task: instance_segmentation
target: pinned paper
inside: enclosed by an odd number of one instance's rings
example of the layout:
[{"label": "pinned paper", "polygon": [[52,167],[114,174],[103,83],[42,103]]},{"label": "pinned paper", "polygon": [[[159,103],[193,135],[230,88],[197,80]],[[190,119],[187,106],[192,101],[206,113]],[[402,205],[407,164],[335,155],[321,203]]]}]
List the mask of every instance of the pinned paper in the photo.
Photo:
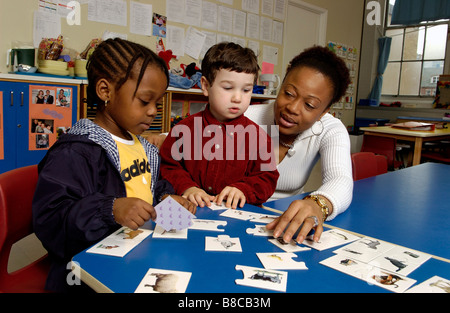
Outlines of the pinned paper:
[{"label": "pinned paper", "polygon": [[157,213],[157,217],[155,222],[165,230],[168,231],[175,229],[176,230],[180,230],[185,229],[193,225],[192,219],[196,217],[175,200],[169,196],[164,200],[154,207]]}]

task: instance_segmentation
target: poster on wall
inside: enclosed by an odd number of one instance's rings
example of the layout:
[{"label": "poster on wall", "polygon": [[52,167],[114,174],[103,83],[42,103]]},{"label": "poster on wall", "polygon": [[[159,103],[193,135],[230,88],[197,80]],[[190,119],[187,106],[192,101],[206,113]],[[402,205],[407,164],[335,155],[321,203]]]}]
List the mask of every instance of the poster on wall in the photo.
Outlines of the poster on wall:
[{"label": "poster on wall", "polygon": [[30,85],[29,114],[30,121],[29,138],[29,150],[45,150],[52,146],[56,141],[59,135],[67,132],[71,126],[72,122],[73,92],[72,88],[53,86],[42,86]]}]

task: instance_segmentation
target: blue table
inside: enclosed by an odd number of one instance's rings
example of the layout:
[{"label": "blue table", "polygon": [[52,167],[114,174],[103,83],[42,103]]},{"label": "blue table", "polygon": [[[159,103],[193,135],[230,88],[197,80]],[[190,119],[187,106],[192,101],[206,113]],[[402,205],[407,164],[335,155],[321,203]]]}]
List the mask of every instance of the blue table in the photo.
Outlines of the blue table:
[{"label": "blue table", "polygon": [[[234,280],[243,278],[243,272],[234,269],[236,265],[250,266],[264,268],[255,253],[260,252],[284,252],[268,241],[267,237],[254,236],[246,233],[246,228],[253,228],[256,223],[219,216],[222,211],[212,211],[207,208],[198,208],[197,217],[205,219],[226,220],[225,232],[194,230],[188,230],[188,239],[160,239],[149,236],[123,258],[81,252],[72,259],[80,265],[82,280],[98,291],[134,292],[149,268],[183,271],[192,273],[186,293],[252,293],[273,292],[269,290],[237,285]],[[433,168],[431,176],[448,175],[439,165],[425,165],[411,168],[355,183],[355,200],[347,212],[336,218],[331,225],[421,251],[431,253],[424,243],[429,238],[430,224],[441,218],[449,222],[448,215],[423,214],[416,218],[414,208],[426,204],[425,199],[418,200],[424,193],[411,190],[423,174],[420,169]],[[287,293],[325,292],[344,293],[383,293],[388,291],[322,265],[319,262],[333,255],[334,248],[323,251],[314,250],[298,252],[296,261],[304,261],[309,270],[288,270]],[[407,276],[421,282],[435,275],[450,279],[450,263],[433,258]],[[205,236],[217,236],[223,233],[232,237],[239,237],[243,252],[217,252],[205,251]],[[402,204],[400,210],[405,211],[405,207],[413,207],[413,212],[404,218],[399,214],[389,212],[398,206],[400,200],[394,200],[393,204],[387,205],[383,199],[388,199],[394,192],[392,185],[399,180],[395,177],[403,177],[410,186],[405,190],[398,188],[399,198],[409,198],[408,202]],[[441,243],[431,239],[434,255],[446,255],[448,248],[448,240],[442,238]],[[285,209],[292,198],[266,204],[277,209]],[[262,213],[269,212],[255,206],[245,205],[243,210]],[[428,189],[435,185],[427,181],[422,184]],[[154,223],[149,221],[144,228],[153,229]],[[413,245],[415,237],[421,237],[420,233],[424,234],[418,243]],[[379,196],[383,189],[391,190],[388,194]],[[373,212],[364,215],[365,208]],[[434,195],[445,194],[434,190]],[[391,228],[397,223],[402,224],[396,228]],[[439,224],[448,228],[442,220]],[[428,205],[424,208],[434,209]],[[410,227],[414,230],[404,231]],[[418,194],[411,198],[411,194]]]},{"label": "blue table", "polygon": [[[352,202],[347,211],[328,223],[329,225],[376,238],[430,254],[439,258],[450,260],[450,165],[431,163],[425,163],[420,165],[361,180],[355,182]],[[284,212],[292,201],[296,199],[301,199],[306,195],[300,195],[266,203],[265,206]]]}]

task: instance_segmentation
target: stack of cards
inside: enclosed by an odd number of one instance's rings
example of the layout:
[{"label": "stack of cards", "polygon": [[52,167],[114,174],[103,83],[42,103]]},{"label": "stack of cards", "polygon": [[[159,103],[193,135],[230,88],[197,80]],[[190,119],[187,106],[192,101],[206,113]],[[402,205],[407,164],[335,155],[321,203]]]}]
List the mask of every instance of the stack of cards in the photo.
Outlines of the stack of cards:
[{"label": "stack of cards", "polygon": [[405,248],[369,237],[364,237],[332,252],[337,254],[320,262],[322,264],[352,276],[366,281],[371,284],[377,285],[384,288],[392,291],[401,293],[413,285],[416,281],[406,277],[410,273],[430,258],[429,255],[410,249]]}]

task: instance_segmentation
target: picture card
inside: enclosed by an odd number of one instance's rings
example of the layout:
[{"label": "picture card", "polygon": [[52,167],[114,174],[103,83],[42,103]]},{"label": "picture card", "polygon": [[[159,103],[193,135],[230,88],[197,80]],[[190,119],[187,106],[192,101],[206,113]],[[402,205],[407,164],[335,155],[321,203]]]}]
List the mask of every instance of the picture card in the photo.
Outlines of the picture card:
[{"label": "picture card", "polygon": [[348,257],[340,254],[337,254],[320,262],[320,264],[324,265],[354,277],[365,281],[369,284],[376,285],[396,293],[402,293],[412,286],[417,281],[406,277],[374,266]]},{"label": "picture card", "polygon": [[264,214],[251,212],[243,210],[235,209],[228,209],[219,215],[223,216],[242,220],[249,220],[253,222],[260,223],[267,223],[272,222],[275,218],[279,217],[275,215]]},{"label": "picture card", "polygon": [[188,229],[176,230],[177,229],[166,230],[162,227],[160,225],[156,225],[154,230],[153,237],[154,238],[158,238],[179,239],[187,239],[188,235]]},{"label": "picture card", "polygon": [[293,253],[256,253],[259,259],[263,265],[265,269],[279,269],[292,270],[297,269],[306,270],[308,269],[305,264],[305,262],[298,262],[293,260],[293,258],[297,258],[297,255]]},{"label": "picture card", "polygon": [[275,220],[275,219],[280,216],[275,215],[263,214],[259,214],[252,216],[253,217],[249,220],[252,222],[259,223],[265,223],[267,224]]},{"label": "picture card", "polygon": [[433,276],[427,280],[407,290],[405,293],[450,293],[450,280],[437,276]]},{"label": "picture card", "polygon": [[220,226],[226,226],[228,222],[224,221],[216,220],[201,219],[197,219],[197,218],[192,220],[193,224],[189,227],[189,229],[202,230],[213,231],[224,232],[225,228],[217,228]]},{"label": "picture card", "polygon": [[157,213],[157,217],[155,222],[167,231],[174,229],[177,230],[181,230],[187,228],[193,224],[192,220],[196,217],[174,199],[169,196],[154,207]]},{"label": "picture card", "polygon": [[374,259],[393,248],[396,245],[389,243],[373,238],[368,237],[364,237],[360,239],[353,242],[332,252],[347,256],[350,258],[358,260],[367,263]]},{"label": "picture card", "polygon": [[288,273],[283,271],[272,270],[268,270],[263,268],[259,268],[239,265],[235,265],[235,270],[241,270],[243,274],[243,279],[236,279],[235,282],[236,284],[241,285],[259,288],[272,290],[286,292],[287,281],[287,277]]},{"label": "picture card", "polygon": [[390,271],[406,276],[408,275],[417,268],[425,262],[431,258],[431,256],[427,254],[410,249],[399,246],[396,246],[369,262],[371,265]]},{"label": "picture card", "polygon": [[220,216],[221,216],[238,219],[243,220],[249,220],[259,216],[259,214],[243,210],[235,209],[227,209],[227,210],[220,214]]},{"label": "picture card", "polygon": [[123,227],[118,230],[102,240],[96,244],[86,251],[88,253],[101,254],[120,257],[124,256],[141,242],[152,233],[152,230],[142,229],[133,230],[127,227]]},{"label": "picture card", "polygon": [[147,272],[135,291],[135,293],[184,293],[186,290],[191,276],[191,272],[187,272],[168,270],[150,268]]},{"label": "picture card", "polygon": [[230,209],[225,206],[225,201],[221,204],[220,205],[215,203],[216,202],[211,202],[211,206],[208,207],[212,210],[226,210]]},{"label": "picture card", "polygon": [[350,243],[353,241],[360,239],[360,237],[344,231],[336,229],[329,229],[331,230],[324,231],[321,235],[319,242],[313,242],[313,235],[306,237],[303,244],[312,248],[320,251],[324,250],[344,244]]},{"label": "picture card", "polygon": [[308,247],[303,247],[297,244],[293,238],[290,242],[286,242],[281,238],[283,237],[279,237],[277,238],[269,239],[269,243],[270,242],[286,252],[295,252],[308,251],[312,249]]},{"label": "picture card", "polygon": [[212,237],[206,236],[205,239],[205,251],[216,251],[237,252],[242,252],[242,248],[240,243],[240,239],[238,237],[234,238],[231,238],[227,235],[220,235],[216,237]]},{"label": "picture card", "polygon": [[273,236],[273,230],[268,230],[265,225],[255,225],[254,228],[247,228],[246,231],[247,234],[252,234],[255,236]]}]

